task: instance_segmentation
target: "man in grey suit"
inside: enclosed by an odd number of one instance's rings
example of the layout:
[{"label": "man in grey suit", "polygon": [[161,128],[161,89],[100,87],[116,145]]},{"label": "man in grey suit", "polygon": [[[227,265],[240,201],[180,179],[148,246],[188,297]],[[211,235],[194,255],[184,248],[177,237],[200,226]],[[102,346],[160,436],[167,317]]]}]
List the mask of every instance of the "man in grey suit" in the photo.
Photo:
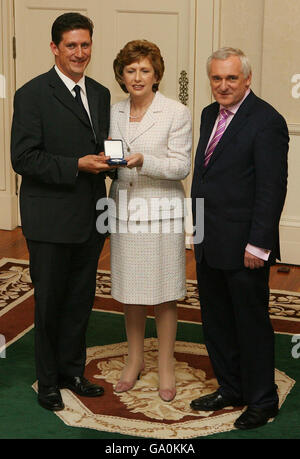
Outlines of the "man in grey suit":
[{"label": "man in grey suit", "polygon": [[287,157],[289,137],[285,120],[271,105],[259,98],[251,90],[251,69],[249,61],[241,50],[226,48],[214,52],[208,61],[208,73],[213,94],[217,101],[202,110],[200,137],[196,155],[192,191],[193,213],[196,218],[197,197],[204,199],[204,240],[195,245],[198,283],[205,342],[219,386],[217,392],[194,400],[191,405],[194,410],[219,410],[228,406],[247,405],[247,410],[234,422],[238,429],[248,429],[261,426],[278,413],[278,397],[274,380],[274,334],[268,313],[269,295],[268,284],[270,265],[280,258],[279,241],[279,222],[285,199],[287,183]]},{"label": "man in grey suit", "polygon": [[98,259],[105,240],[105,234],[98,234],[96,230],[96,201],[106,196],[105,171],[110,170],[105,157],[99,154],[103,149],[103,140],[108,137],[110,113],[110,93],[105,87],[83,74],[91,59],[93,25],[90,19],[78,13],[67,13],[58,17],[53,24],[51,49],[55,57],[55,66],[50,71],[35,78],[18,90],[15,95],[11,145],[11,157],[14,170],[22,176],[20,199],[22,226],[30,254],[30,271],[35,290],[35,353],[38,384],[38,401],[45,409],[60,410],[64,408],[59,388],[68,388],[83,396],[102,396],[103,388],[89,382],[84,376],[86,352],[85,337],[89,317],[94,299]]}]

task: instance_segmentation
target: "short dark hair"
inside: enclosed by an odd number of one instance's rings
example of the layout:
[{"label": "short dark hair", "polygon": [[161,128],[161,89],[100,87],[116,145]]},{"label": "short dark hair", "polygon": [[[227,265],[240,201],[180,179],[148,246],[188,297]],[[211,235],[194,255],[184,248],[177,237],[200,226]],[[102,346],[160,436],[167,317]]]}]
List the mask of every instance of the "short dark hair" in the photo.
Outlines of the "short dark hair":
[{"label": "short dark hair", "polygon": [[65,13],[58,17],[54,22],[52,26],[52,32],[51,30],[52,37],[52,41],[58,46],[62,39],[63,33],[73,30],[80,29],[89,30],[91,39],[92,38],[94,25],[92,21],[87,17],[79,13],[73,12]]},{"label": "short dark hair", "polygon": [[160,50],[157,45],[153,43],[146,40],[134,40],[127,43],[120,51],[114,61],[113,66],[116,80],[124,92],[128,93],[125,85],[123,81],[123,73],[124,67],[133,63],[133,62],[137,62],[144,58],[148,58],[153,67],[156,77],[158,82],[154,84],[152,89],[154,93],[158,90],[160,82],[163,76],[165,67],[164,66],[164,61],[161,55]]}]

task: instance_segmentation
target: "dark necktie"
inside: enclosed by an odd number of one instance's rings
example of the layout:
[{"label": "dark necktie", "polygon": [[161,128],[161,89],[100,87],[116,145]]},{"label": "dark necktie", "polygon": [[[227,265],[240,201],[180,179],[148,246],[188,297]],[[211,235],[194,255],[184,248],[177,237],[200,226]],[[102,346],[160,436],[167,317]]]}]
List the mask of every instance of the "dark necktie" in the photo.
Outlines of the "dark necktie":
[{"label": "dark necktie", "polygon": [[91,124],[91,122],[88,114],[85,108],[81,98],[81,93],[80,95],[81,90],[80,86],[76,85],[75,85],[74,89],[75,93],[76,94],[75,99],[78,103],[90,124]]}]

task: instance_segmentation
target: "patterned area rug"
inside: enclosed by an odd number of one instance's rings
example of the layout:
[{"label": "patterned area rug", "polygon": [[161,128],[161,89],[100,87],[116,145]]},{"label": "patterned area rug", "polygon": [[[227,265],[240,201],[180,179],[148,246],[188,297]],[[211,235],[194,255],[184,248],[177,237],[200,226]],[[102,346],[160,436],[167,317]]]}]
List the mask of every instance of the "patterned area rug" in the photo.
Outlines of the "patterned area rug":
[{"label": "patterned area rug", "polygon": [[[195,412],[190,407],[190,401],[200,396],[215,391],[217,387],[217,382],[213,376],[205,346],[200,344],[178,341],[175,348],[176,397],[171,403],[162,402],[158,395],[157,362],[157,340],[153,338],[145,339],[145,370],[132,390],[121,394],[114,393],[113,388],[119,378],[126,359],[127,345],[124,343],[88,348],[86,375],[92,381],[102,385],[109,400],[109,405],[98,399],[89,399],[77,396],[69,390],[62,390],[62,395],[66,408],[57,414],[68,426],[81,427],[146,438],[169,439],[190,439],[233,430],[233,424],[244,408],[232,407],[216,412]],[[275,376],[281,406],[292,388],[295,382],[285,374],[277,370]],[[36,382],[33,387],[37,390]]]},{"label": "patterned area rug", "polygon": [[[300,332],[300,293],[280,290],[271,290],[269,301],[269,312],[273,327],[276,333],[296,334]],[[200,305],[197,287],[197,281],[193,280],[186,280],[186,296],[177,302],[179,320],[189,323],[202,323]],[[110,277],[110,272],[102,270],[97,273],[96,301],[93,308],[105,311],[111,311],[122,313],[122,304],[113,299],[110,295],[111,288]],[[153,307],[148,306],[148,317],[154,317]],[[105,302],[97,300],[102,298],[105,299]]]},{"label": "patterned area rug", "polygon": [[[177,395],[171,403],[162,402],[158,395],[157,364],[157,338],[146,338],[145,343],[145,368],[141,378],[132,390],[126,393],[116,394],[113,389],[126,362],[127,348],[126,342],[90,347],[87,354],[86,376],[92,381],[101,384],[105,389],[105,395],[101,400],[80,397],[67,390],[62,391],[65,409],[55,414],[68,425],[139,437],[163,439],[189,439],[232,430],[234,421],[242,411],[242,407],[229,408],[218,412],[193,412],[189,405],[191,400],[215,390],[217,386],[205,346],[199,343],[184,341],[176,341],[175,360]],[[1,259],[0,264],[0,332],[5,338],[6,343],[0,343],[0,353],[5,351],[5,347],[18,340],[32,328],[34,311],[33,291],[27,261],[8,259]],[[300,332],[300,293],[281,291],[271,291],[269,309],[272,322],[276,333],[292,335]],[[99,270],[97,276],[97,291],[93,311],[101,313],[111,313],[121,316],[123,307],[110,296],[110,272]],[[201,318],[196,281],[187,280],[187,296],[178,302],[179,322],[187,324],[201,324]],[[275,375],[281,406],[296,382],[287,375],[276,369]],[[150,306],[148,312],[149,317],[153,317],[153,310]],[[103,403],[105,396],[109,402]],[[36,391],[36,382],[32,386]]]}]

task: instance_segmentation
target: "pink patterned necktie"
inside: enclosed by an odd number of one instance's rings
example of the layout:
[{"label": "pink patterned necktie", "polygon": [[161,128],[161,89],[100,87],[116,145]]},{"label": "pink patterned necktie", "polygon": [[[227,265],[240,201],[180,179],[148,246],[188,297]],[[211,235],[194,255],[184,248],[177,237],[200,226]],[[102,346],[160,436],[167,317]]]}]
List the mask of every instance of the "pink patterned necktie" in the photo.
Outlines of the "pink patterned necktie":
[{"label": "pink patterned necktie", "polygon": [[206,167],[215,149],[225,130],[226,126],[226,121],[228,117],[231,113],[230,111],[225,109],[221,109],[220,112],[220,116],[216,130],[214,135],[206,151],[204,161],[204,166]]}]

